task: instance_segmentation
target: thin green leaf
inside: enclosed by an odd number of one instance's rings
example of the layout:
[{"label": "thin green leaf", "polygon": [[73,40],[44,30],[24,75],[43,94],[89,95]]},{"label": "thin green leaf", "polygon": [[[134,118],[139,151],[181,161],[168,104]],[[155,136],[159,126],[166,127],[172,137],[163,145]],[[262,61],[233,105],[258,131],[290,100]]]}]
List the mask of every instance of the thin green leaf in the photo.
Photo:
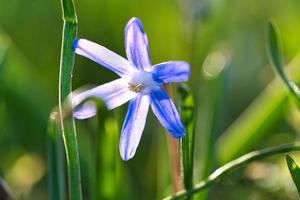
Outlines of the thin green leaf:
[{"label": "thin green leaf", "polygon": [[270,60],[275,68],[275,69],[280,75],[282,77],[286,80],[285,75],[283,69],[283,64],[281,52],[280,41],[278,38],[279,34],[279,32],[275,23],[270,21],[268,24],[267,35],[267,43],[266,43],[268,55]]},{"label": "thin green leaf", "polygon": [[269,59],[272,64],[273,68],[278,75],[292,93],[298,100],[300,103],[300,90],[298,86],[292,81],[290,81],[285,73],[284,69],[281,46],[280,38],[278,29],[275,23],[273,22],[269,22],[267,32],[267,44],[266,42],[267,51]]},{"label": "thin green leaf", "polygon": [[178,88],[179,100],[180,112],[181,118],[185,127],[186,133],[186,135],[182,138],[181,143],[181,153],[183,169],[184,183],[184,187],[187,189],[191,188],[193,184],[193,168],[194,146],[194,137],[195,133],[194,124],[195,120],[194,111],[194,102],[193,97],[190,91],[187,86],[181,84]]},{"label": "thin green leaf", "polygon": [[72,91],[72,76],[74,64],[74,60],[75,54],[72,48],[73,43],[77,36],[77,18],[76,14],[75,7],[73,0],[61,0],[62,9],[63,15],[63,24],[62,43],[60,63],[59,84],[59,113],[62,132],[64,142],[67,161],[69,194],[69,198],[73,200],[82,200],[81,176],[78,145],[75,124],[74,120],[72,116],[67,118],[63,119],[64,114],[63,112],[63,104],[67,97]]},{"label": "thin green leaf", "polygon": [[65,192],[64,167],[64,161],[63,142],[61,137],[61,133],[59,120],[58,113],[57,109],[54,109],[54,110],[50,115],[48,123],[48,128],[47,132],[48,132],[47,138],[48,166],[49,170],[48,181],[48,185],[49,199],[52,200],[61,200],[65,199]]},{"label": "thin green leaf", "polygon": [[297,189],[299,196],[300,194],[300,170],[298,166],[292,158],[288,155],[286,155],[286,159],[288,167],[292,177],[294,183]]},{"label": "thin green leaf", "polygon": [[175,200],[185,199],[193,194],[197,193],[209,187],[214,184],[221,178],[236,170],[238,168],[244,166],[248,163],[268,157],[273,155],[290,152],[295,151],[299,151],[300,149],[300,143],[298,142],[293,142],[295,143],[286,144],[278,146],[267,148],[260,150],[251,152],[244,155],[236,159],[231,161],[217,169],[204,180],[198,183],[191,188],[191,189],[179,191],[174,195],[164,198],[164,200]]}]

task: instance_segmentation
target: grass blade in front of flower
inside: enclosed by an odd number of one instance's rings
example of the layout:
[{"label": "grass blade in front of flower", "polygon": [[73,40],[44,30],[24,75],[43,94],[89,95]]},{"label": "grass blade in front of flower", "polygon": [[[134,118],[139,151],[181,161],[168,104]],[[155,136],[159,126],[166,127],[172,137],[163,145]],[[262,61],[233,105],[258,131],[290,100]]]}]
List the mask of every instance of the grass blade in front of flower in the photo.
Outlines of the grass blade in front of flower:
[{"label": "grass blade in front of flower", "polygon": [[299,196],[300,194],[300,170],[298,166],[292,158],[288,155],[286,155],[286,159],[288,167],[294,183],[297,189]]},{"label": "grass blade in front of flower", "polygon": [[280,37],[278,28],[274,22],[270,22],[268,23],[267,32],[267,36],[266,45],[269,59],[272,64],[274,70],[285,84],[290,91],[296,98],[298,102],[298,106],[300,106],[300,90],[296,84],[288,79],[288,78],[284,71],[283,61],[282,54]]},{"label": "grass blade in front of flower", "polygon": [[178,90],[177,88],[179,99],[179,107],[181,119],[185,128],[186,134],[181,140],[181,157],[182,161],[184,185],[185,189],[190,189],[193,185],[193,181],[194,159],[194,146],[195,124],[195,115],[194,100],[192,95],[191,92],[187,86],[182,84],[183,85],[179,85]]},{"label": "grass blade in front of flower", "polygon": [[[219,162],[223,164],[235,158],[243,152],[248,151],[253,145],[267,134],[270,127],[278,122],[283,116],[283,112],[286,106],[288,98],[288,92],[285,86],[281,84],[281,80],[275,79],[266,87],[248,107],[227,129],[223,135],[218,139],[218,146],[217,144],[218,151],[217,153]],[[300,82],[300,54],[298,54],[287,66],[286,70],[289,74],[293,74],[293,79]]]},{"label": "grass blade in front of flower", "polygon": [[61,0],[63,16],[63,25],[62,44],[60,64],[59,91],[59,112],[62,129],[62,133],[64,140],[67,161],[68,171],[69,198],[73,200],[81,200],[82,198],[81,178],[79,156],[77,138],[74,119],[72,115],[64,119],[63,118],[63,103],[72,90],[72,75],[74,63],[74,53],[72,49],[73,43],[77,36],[77,18],[74,4],[73,0]]}]

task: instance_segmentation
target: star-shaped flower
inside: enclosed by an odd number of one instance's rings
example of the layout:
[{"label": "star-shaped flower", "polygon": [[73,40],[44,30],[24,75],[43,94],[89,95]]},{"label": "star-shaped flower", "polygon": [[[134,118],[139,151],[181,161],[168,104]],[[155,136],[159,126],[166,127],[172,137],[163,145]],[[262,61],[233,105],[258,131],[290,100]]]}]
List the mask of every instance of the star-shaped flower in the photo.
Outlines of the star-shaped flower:
[{"label": "star-shaped flower", "polygon": [[[129,160],[134,156],[140,140],[145,124],[149,106],[151,106],[152,110],[160,122],[169,133],[176,138],[181,138],[186,134],[175,105],[160,85],[171,82],[181,82],[189,80],[190,67],[188,63],[181,61],[171,61],[158,64],[152,65],[149,57],[148,48],[148,41],[140,20],[136,18],[132,18],[127,24],[125,30],[125,42],[126,52],[128,60],[127,60],[104,47],[85,39],[79,39],[74,42],[74,50],[76,53],[86,57],[98,63],[119,75],[121,78],[94,88],[83,92],[73,97],[72,102],[77,102],[90,97],[99,97],[104,101],[109,109],[115,108],[129,101],[128,111],[123,124],[119,147],[120,153],[123,160]],[[83,119],[96,115],[95,109],[91,105],[83,106],[74,111],[74,118]]]}]

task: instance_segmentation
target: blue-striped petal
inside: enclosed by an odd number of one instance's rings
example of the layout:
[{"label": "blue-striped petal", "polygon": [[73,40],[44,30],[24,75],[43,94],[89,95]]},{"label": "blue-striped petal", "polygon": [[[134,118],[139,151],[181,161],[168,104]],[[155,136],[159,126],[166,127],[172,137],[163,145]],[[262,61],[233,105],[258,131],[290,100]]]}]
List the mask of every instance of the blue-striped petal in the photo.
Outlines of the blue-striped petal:
[{"label": "blue-striped petal", "polygon": [[162,88],[158,89],[152,90],[150,94],[151,98],[151,107],[154,113],[160,122],[169,133],[176,138],[180,138],[184,136],[185,134],[184,126],[183,126],[178,113],[174,104],[167,94]]},{"label": "blue-striped petal", "polygon": [[148,111],[149,107],[149,97],[146,95],[138,95],[136,98],[130,101],[126,117],[123,124],[121,136],[119,146],[120,153],[123,160],[127,160],[131,159],[134,155],[138,146],[146,121]]},{"label": "blue-striped petal", "polygon": [[89,41],[85,39],[79,39],[74,42],[73,47],[74,51],[78,54],[88,58],[107,68],[122,77],[129,76],[127,75],[131,74],[132,70],[136,70],[129,61],[115,53],[104,47],[93,42]]},{"label": "blue-striped petal", "polygon": [[190,65],[187,63],[183,61],[168,61],[170,62],[166,62],[158,64],[153,66],[153,79],[156,81],[161,84],[171,82],[184,82],[188,80],[189,79],[190,71]]},{"label": "blue-striped petal", "polygon": [[97,114],[97,109],[96,105],[92,102],[89,101],[84,103],[73,111],[73,117],[80,120],[86,119],[94,116]]},{"label": "blue-striped petal", "polygon": [[125,45],[127,57],[129,61],[139,69],[141,70],[150,71],[151,69],[151,61],[149,56],[148,47],[148,40],[146,34],[143,29],[142,24],[140,20],[136,18],[132,18],[127,24],[125,30]]},{"label": "blue-striped petal", "polygon": [[[94,97],[98,97],[99,98],[105,102],[108,109],[112,109],[117,107],[136,97],[138,95],[130,90],[129,90],[127,81],[121,78],[105,84],[104,84],[86,91],[80,93],[72,97],[72,105],[75,106],[79,104],[85,100],[86,99]],[[82,109],[79,105],[79,107],[76,111],[76,115],[74,115],[74,117],[82,115],[83,116],[89,116],[89,117],[93,116],[93,109],[86,109],[85,110],[83,106]]]}]

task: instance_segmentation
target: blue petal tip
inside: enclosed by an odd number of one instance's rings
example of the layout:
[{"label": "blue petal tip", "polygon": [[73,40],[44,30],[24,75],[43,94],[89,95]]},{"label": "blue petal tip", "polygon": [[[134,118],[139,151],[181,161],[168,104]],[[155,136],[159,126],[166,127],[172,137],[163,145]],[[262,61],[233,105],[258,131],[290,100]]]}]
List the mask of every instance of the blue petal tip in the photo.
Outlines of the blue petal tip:
[{"label": "blue petal tip", "polygon": [[144,33],[145,33],[143,29],[142,23],[140,19],[136,17],[132,17],[128,22],[127,24],[127,28],[130,24],[135,23],[139,26],[139,27],[143,34]]},{"label": "blue petal tip", "polygon": [[75,51],[78,45],[79,39],[76,39],[73,41],[72,50]]},{"label": "blue petal tip", "polygon": [[172,134],[173,137],[177,139],[180,139],[185,136],[185,131],[184,133],[176,134]]},{"label": "blue petal tip", "polygon": [[123,155],[121,155],[121,157],[123,161],[127,161],[133,158],[133,156]]}]

